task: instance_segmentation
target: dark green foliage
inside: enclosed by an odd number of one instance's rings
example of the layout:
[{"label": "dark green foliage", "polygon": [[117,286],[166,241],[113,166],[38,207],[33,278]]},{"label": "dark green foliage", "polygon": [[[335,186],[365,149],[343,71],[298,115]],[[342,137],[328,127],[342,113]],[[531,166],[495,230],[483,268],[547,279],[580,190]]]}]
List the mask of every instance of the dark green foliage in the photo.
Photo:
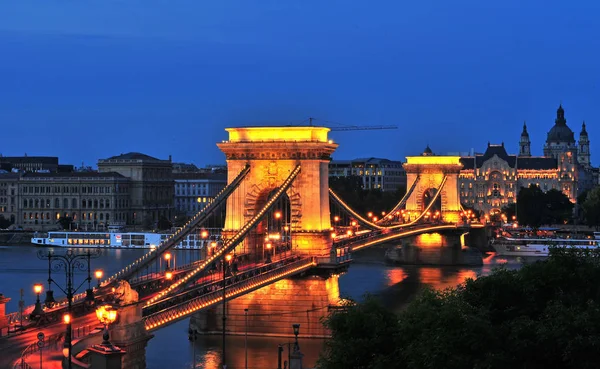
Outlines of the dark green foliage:
[{"label": "dark green foliage", "polygon": [[4,216],[0,215],[0,229],[4,229],[8,227],[14,223],[10,221],[11,220],[5,218]]},{"label": "dark green foliage", "polygon": [[362,178],[358,176],[350,176],[346,177],[333,177],[329,178],[329,187],[345,202],[353,209],[363,216],[368,212],[372,212],[377,215],[390,210],[403,197],[406,192],[406,187],[401,187],[394,191],[381,191],[380,189],[366,190],[362,189]]},{"label": "dark green foliage", "polygon": [[593,189],[587,193],[585,200],[582,205],[583,209],[583,213],[586,220],[586,222],[589,226],[598,227],[600,226],[600,186],[598,186]]},{"label": "dark green foliage", "polygon": [[537,185],[532,185],[528,188],[521,188],[518,194],[517,199],[518,209],[517,218],[520,224],[530,226],[534,228],[539,228],[543,223],[545,217],[544,210],[546,203],[544,193]]},{"label": "dark green foliage", "polygon": [[546,209],[546,215],[545,224],[565,224],[572,218],[574,205],[565,194],[560,191],[555,189],[551,189],[545,193]]},{"label": "dark green foliage", "polygon": [[574,204],[560,191],[552,189],[545,193],[536,185],[532,185],[528,188],[521,188],[518,195],[517,200],[516,214],[519,224],[537,228],[544,224],[564,224],[571,220],[573,208]]},{"label": "dark green foliage", "polygon": [[505,214],[509,223],[513,221],[513,216],[516,216],[517,214],[516,204],[515,203],[512,203],[508,204],[501,209],[501,213]]},{"label": "dark green foliage", "polygon": [[375,301],[370,299],[343,312],[336,312],[325,321],[334,332],[319,362],[321,369],[457,369],[470,368],[493,369],[516,368],[540,369],[551,368],[564,369],[597,368],[600,360],[600,258],[597,252],[554,250],[549,260],[526,265],[517,272],[498,268],[490,276],[468,281],[457,288],[440,291],[427,290],[394,319]]},{"label": "dark green foliage", "polygon": [[71,225],[73,221],[74,220],[70,217],[60,217],[57,222],[63,229],[64,230],[70,230]]},{"label": "dark green foliage", "polygon": [[172,227],[172,223],[166,218],[167,217],[161,216],[158,221],[157,224],[157,229],[160,230],[167,230],[171,228]]},{"label": "dark green foliage", "polygon": [[190,219],[191,218],[185,215],[180,215],[175,217],[174,226],[177,227],[183,227]]}]

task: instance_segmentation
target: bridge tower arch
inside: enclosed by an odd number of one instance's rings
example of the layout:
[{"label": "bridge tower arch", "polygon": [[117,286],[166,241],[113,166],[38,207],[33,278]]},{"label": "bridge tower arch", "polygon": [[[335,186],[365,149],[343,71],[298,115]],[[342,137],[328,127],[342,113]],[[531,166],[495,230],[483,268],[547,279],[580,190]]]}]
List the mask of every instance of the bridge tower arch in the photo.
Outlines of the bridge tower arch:
[{"label": "bridge tower arch", "polygon": [[[226,156],[229,182],[239,173],[246,164],[250,164],[250,171],[238,189],[227,200],[226,215],[223,236],[226,237],[243,227],[254,215],[267,195],[281,185],[297,165],[301,165],[301,172],[287,191],[290,208],[290,232],[293,250],[301,254],[314,255],[328,254],[331,247],[330,228],[328,170],[331,154],[339,146],[328,139],[329,128],[309,126],[282,126],[278,127],[255,127],[227,128],[229,140],[216,144]],[[251,237],[238,248],[245,248],[250,251],[256,248]]]},{"label": "bridge tower arch", "polygon": [[403,166],[407,174],[407,183],[413,183],[418,178],[417,186],[406,201],[406,211],[416,214],[421,214],[428,204],[433,198],[437,192],[441,191],[436,201],[432,206],[431,211],[438,206],[443,221],[450,223],[458,223],[460,219],[461,206],[459,192],[459,183],[458,178],[462,165],[458,156],[442,156],[434,155],[428,147],[421,156],[415,156],[407,157],[407,161]]}]

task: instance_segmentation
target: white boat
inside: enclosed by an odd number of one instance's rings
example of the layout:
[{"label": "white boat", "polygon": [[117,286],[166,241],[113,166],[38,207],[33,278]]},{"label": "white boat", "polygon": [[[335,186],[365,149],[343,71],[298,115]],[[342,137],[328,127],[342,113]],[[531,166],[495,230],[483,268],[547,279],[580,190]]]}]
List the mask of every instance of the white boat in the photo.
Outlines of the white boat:
[{"label": "white boat", "polygon": [[495,250],[498,255],[509,256],[548,256],[552,247],[560,248],[596,249],[600,246],[600,238],[596,234],[594,238],[540,238],[512,237],[504,236],[492,240],[491,245]]},{"label": "white boat", "polygon": [[[102,232],[73,232],[57,231],[55,232],[48,232],[47,235],[36,235],[30,240],[34,245],[43,246],[73,247],[114,248],[127,248],[150,249],[157,247],[162,242],[168,238],[171,234],[149,233],[142,233]],[[183,249],[202,249],[210,243],[220,238],[220,229],[207,229],[210,236],[203,239],[200,234],[196,233],[190,234],[181,242],[175,247]]]}]

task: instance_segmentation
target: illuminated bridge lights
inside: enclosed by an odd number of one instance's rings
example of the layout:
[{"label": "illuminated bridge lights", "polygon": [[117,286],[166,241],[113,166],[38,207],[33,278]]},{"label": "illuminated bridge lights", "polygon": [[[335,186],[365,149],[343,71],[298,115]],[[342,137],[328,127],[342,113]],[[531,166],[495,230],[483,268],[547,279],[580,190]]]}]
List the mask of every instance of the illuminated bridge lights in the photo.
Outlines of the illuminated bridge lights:
[{"label": "illuminated bridge lights", "polygon": [[[206,302],[201,302],[206,300],[207,296],[201,296],[186,302],[184,306],[174,307],[173,310],[162,311],[155,316],[149,316],[145,318],[146,322],[145,326],[146,330],[150,330],[188,315],[192,313],[224,300],[222,295],[218,297],[211,299]],[[247,291],[258,288],[289,275],[294,274],[308,267],[314,267],[318,264],[313,257],[307,260],[300,260],[304,263],[296,267],[289,269],[292,265],[285,267],[276,275],[265,278],[265,276],[256,276],[254,282],[246,286],[231,287],[234,290],[227,293],[225,299],[234,297]],[[210,294],[221,293],[220,291],[215,291]],[[241,283],[253,281],[250,279]]]},{"label": "illuminated bridge lights", "polygon": [[[178,230],[166,240],[161,242],[157,248],[149,251],[145,256],[150,256],[151,253],[155,251],[159,251],[163,252],[163,249],[167,249],[173,246],[176,242],[176,236],[180,236],[185,237],[187,231],[193,228],[190,224],[195,220],[200,220],[202,214],[209,214],[214,210],[212,206],[206,206],[197,213],[191,220],[187,222],[183,228]],[[215,198],[209,201],[209,205],[213,203],[217,204],[215,207],[223,200],[222,196],[224,195],[225,199],[229,196],[228,192],[235,190],[241,181],[250,171],[250,165],[246,164],[230,184],[221,190]],[[102,282],[107,284],[115,280],[126,272],[126,267],[120,271]],[[143,256],[130,265],[132,267],[143,261]]]},{"label": "illuminated bridge lights", "polygon": [[204,263],[197,268],[187,274],[186,276],[170,285],[167,289],[162,291],[157,295],[148,301],[146,307],[162,298],[206,268],[210,263],[224,254],[230,251],[231,248],[237,246],[238,241],[246,236],[247,231],[256,225],[264,215],[271,207],[282,195],[293,181],[302,168],[298,164],[275,194],[251,220],[246,224],[219,250]]}]

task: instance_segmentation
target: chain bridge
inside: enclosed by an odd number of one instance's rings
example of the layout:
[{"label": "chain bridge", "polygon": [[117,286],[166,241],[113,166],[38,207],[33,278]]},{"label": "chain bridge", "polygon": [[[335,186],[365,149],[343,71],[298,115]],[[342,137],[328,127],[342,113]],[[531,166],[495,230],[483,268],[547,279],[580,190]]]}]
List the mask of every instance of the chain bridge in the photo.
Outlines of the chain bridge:
[{"label": "chain bridge", "polygon": [[[287,308],[302,313],[272,320],[267,330],[258,317],[250,329],[257,334],[286,335],[292,320],[305,319],[304,335],[323,336],[328,333],[309,319],[326,315],[327,310],[340,303],[337,276],[350,266],[352,252],[383,243],[430,232],[452,232],[461,234],[484,226],[466,218],[459,201],[458,176],[461,166],[458,156],[409,156],[405,165],[409,185],[405,196],[381,217],[360,214],[354,210],[328,186],[328,165],[338,145],[329,139],[326,127],[285,127],[228,128],[229,140],[216,144],[226,156],[228,168],[228,184],[211,202],[166,240],[123,269],[101,282],[96,290],[96,299],[105,302],[120,302],[126,312],[114,330],[122,329],[115,339],[131,355],[143,355],[146,342],[154,331],[190,316],[194,331],[218,332],[226,322],[216,308],[226,302],[231,316],[227,328],[230,334],[241,333],[240,311],[245,305],[275,317]],[[206,241],[209,246],[194,254],[195,259],[172,268],[164,257],[191,233]],[[68,305],[64,299],[45,309],[45,316],[37,325],[45,327],[59,324]],[[82,316],[93,313],[83,293],[74,297],[72,314]],[[9,322],[16,323],[18,313],[8,315]],[[220,227],[220,232],[210,231]]]}]

